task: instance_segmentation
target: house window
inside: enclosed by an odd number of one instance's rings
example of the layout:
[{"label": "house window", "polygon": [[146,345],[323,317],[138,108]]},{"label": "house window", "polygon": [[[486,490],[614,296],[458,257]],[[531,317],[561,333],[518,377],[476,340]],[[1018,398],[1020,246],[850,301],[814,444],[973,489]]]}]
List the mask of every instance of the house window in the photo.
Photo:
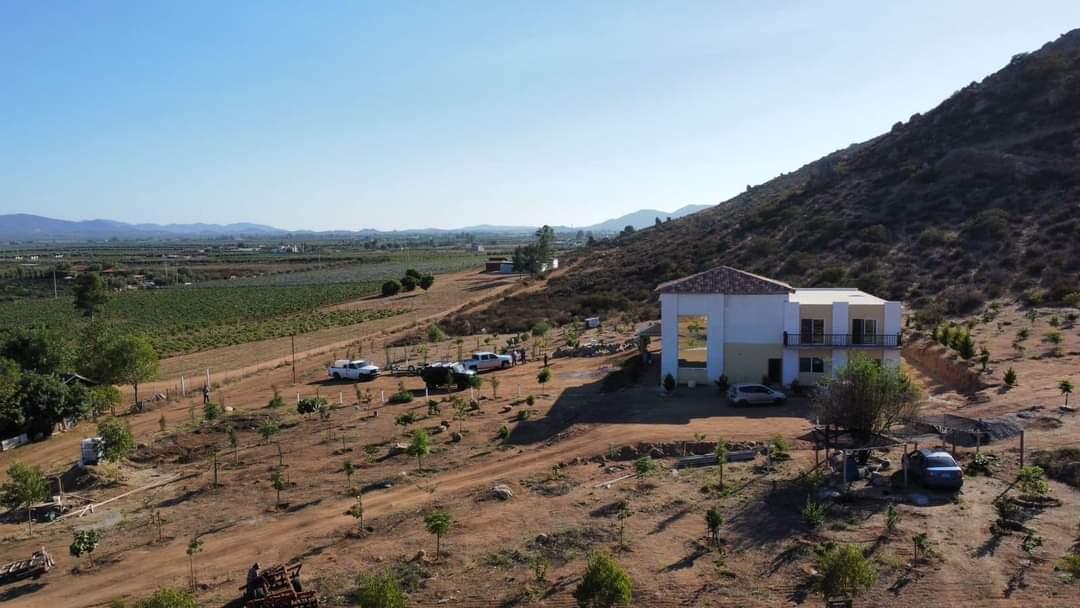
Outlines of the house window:
[{"label": "house window", "polygon": [[707,352],[708,337],[707,333],[708,317],[703,315],[680,315],[679,319],[679,332],[678,336],[679,348],[679,367],[686,368],[705,368],[707,364]]},{"label": "house window", "polygon": [[801,331],[800,342],[803,344],[824,344],[824,320],[820,319],[801,319]]},{"label": "house window", "polygon": [[854,344],[876,344],[880,342],[880,337],[877,332],[877,321],[874,319],[852,319],[852,340]]},{"label": "house window", "polygon": [[799,358],[799,369],[800,373],[824,373],[824,361],[820,358],[810,357]]}]

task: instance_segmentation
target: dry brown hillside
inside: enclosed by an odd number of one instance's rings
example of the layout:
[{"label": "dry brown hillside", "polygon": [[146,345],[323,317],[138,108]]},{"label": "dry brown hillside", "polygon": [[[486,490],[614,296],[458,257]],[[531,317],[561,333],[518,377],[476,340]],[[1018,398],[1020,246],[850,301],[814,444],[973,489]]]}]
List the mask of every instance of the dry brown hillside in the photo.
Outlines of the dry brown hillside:
[{"label": "dry brown hillside", "polygon": [[514,332],[544,317],[556,321],[621,310],[640,317],[656,315],[655,284],[724,263],[805,286],[854,285],[934,313],[964,313],[977,309],[985,299],[1013,294],[1032,300],[1059,303],[1080,290],[1080,30],[1074,30],[1035,52],[1019,55],[997,73],[961,89],[932,110],[897,123],[887,134],[837,152],[747,191],[713,209],[578,250],[572,257],[579,263],[543,288],[507,300],[492,308],[457,317],[450,327],[461,332],[466,325]]}]

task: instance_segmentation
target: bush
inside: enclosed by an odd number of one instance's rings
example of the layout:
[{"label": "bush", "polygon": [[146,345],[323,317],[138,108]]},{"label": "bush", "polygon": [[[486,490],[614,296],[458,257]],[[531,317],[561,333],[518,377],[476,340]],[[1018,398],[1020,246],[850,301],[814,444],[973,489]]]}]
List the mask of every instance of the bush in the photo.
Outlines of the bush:
[{"label": "bush", "polygon": [[502,441],[508,440],[510,436],[510,429],[505,425],[501,425],[497,432],[497,438]]},{"label": "bush", "polygon": [[522,422],[527,421],[530,417],[530,413],[528,409],[519,410],[516,417],[517,421]]},{"label": "bush", "polygon": [[533,336],[538,337],[542,337],[548,334],[551,330],[551,326],[548,322],[544,321],[540,321],[532,325],[530,332]]},{"label": "bush", "polygon": [[1019,474],[1018,487],[1023,495],[1034,496],[1042,496],[1048,494],[1050,489],[1045,477],[1045,472],[1040,466],[1029,466],[1021,469]]},{"label": "bush", "polygon": [[525,401],[528,406],[532,406],[535,404],[535,400],[534,396],[530,394],[526,397]]},{"label": "bush", "polygon": [[808,497],[804,506],[800,511],[804,521],[811,530],[816,530],[822,526],[826,517],[826,512],[823,505]]},{"label": "bush", "polygon": [[399,588],[396,578],[389,572],[370,574],[360,574],[356,580],[357,589],[355,596],[356,602],[364,608],[406,608],[408,604],[407,597]]},{"label": "bush", "polygon": [[1006,386],[1011,387],[1016,386],[1017,382],[1017,375],[1015,371],[1012,367],[1009,367],[1004,374],[1003,378]]},{"label": "bush", "polygon": [[642,477],[648,476],[656,473],[659,469],[658,464],[650,456],[645,456],[637,459],[634,463],[634,467],[637,474]]},{"label": "bush", "polygon": [[189,591],[169,588],[162,588],[147,598],[140,600],[135,604],[135,608],[199,608],[199,605],[194,597]]},{"label": "bush", "polygon": [[1080,581],[1080,554],[1070,554],[1062,558],[1058,563],[1057,568],[1069,575],[1072,581]]},{"label": "bush", "polygon": [[417,287],[417,279],[409,275],[405,275],[400,281],[401,289],[404,291],[409,292],[414,291]]},{"label": "bush", "polygon": [[631,580],[623,569],[606,553],[597,553],[590,556],[588,566],[581,582],[574,592],[574,596],[579,606],[583,608],[608,608],[619,605],[630,605],[632,598],[632,587]]},{"label": "bush", "polygon": [[104,459],[115,462],[126,457],[135,449],[135,442],[129,426],[114,418],[108,418],[97,424],[98,435],[102,441],[102,451]]},{"label": "bush", "polygon": [[208,421],[214,421],[221,417],[222,413],[222,408],[213,402],[209,402],[203,405],[203,412],[204,418]]},{"label": "bush", "polygon": [[406,388],[403,382],[399,382],[398,391],[390,396],[388,400],[390,404],[406,404],[412,402],[414,398],[413,393]]},{"label": "bush", "polygon": [[421,289],[426,291],[432,287],[434,282],[434,276],[429,274],[425,274],[419,279],[418,283]]},{"label": "bush", "polygon": [[398,294],[402,288],[402,284],[395,280],[390,280],[382,284],[381,292],[384,297],[392,296]]},{"label": "bush", "polygon": [[670,393],[674,391],[676,386],[676,382],[671,373],[665,375],[663,382],[664,389]]},{"label": "bush", "polygon": [[[717,386],[721,391],[725,391],[729,388],[730,384],[727,376],[722,374],[715,382]],[[665,379],[665,387],[666,385],[666,377]]]},{"label": "bush", "polygon": [[845,545],[841,547],[829,545],[817,554],[816,564],[819,577],[816,586],[826,599],[846,596],[853,597],[875,585],[879,576],[877,570],[860,549],[853,545]]}]

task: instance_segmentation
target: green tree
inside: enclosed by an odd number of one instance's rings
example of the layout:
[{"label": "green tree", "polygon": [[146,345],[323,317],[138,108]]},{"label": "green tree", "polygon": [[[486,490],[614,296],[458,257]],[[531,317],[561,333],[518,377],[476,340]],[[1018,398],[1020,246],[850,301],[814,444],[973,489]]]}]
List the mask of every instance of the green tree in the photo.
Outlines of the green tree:
[{"label": "green tree", "polygon": [[0,346],[0,356],[16,362],[22,370],[47,375],[68,371],[74,354],[69,340],[58,330],[42,328],[18,329],[6,338]]},{"label": "green tree", "polygon": [[350,461],[346,461],[343,465],[343,470],[347,478],[348,490],[352,490],[353,486],[352,479],[355,473],[355,467]]},{"label": "green tree", "polygon": [[409,292],[414,291],[417,287],[417,279],[409,275],[405,275],[400,281],[401,287],[403,291]]},{"label": "green tree", "polygon": [[48,498],[48,487],[44,475],[37,469],[18,462],[13,462],[8,469],[9,481],[0,487],[0,501],[11,510],[22,508],[26,509],[29,536],[32,536],[32,508],[35,503],[42,502]]},{"label": "green tree", "polygon": [[1058,382],[1058,388],[1061,393],[1064,396],[1065,402],[1064,404],[1067,408],[1068,404],[1069,396],[1073,391],[1074,387],[1071,381],[1067,379],[1063,379]]},{"label": "green tree", "polygon": [[197,587],[197,578],[195,564],[195,556],[202,551],[203,546],[203,542],[196,537],[190,540],[185,552],[189,558],[189,563],[190,585],[193,592]]},{"label": "green tree", "polygon": [[0,433],[5,436],[23,428],[25,423],[25,417],[20,400],[20,392],[22,381],[22,371],[19,365],[13,360],[0,357]]},{"label": "green tree", "polygon": [[719,473],[719,479],[720,487],[723,488],[724,484],[724,471],[725,465],[728,459],[728,452],[725,441],[721,438],[716,444],[714,451],[717,461]]},{"label": "green tree", "polygon": [[854,597],[876,584],[878,577],[877,569],[864,555],[860,549],[853,545],[833,546],[821,550],[815,560],[819,577],[816,586],[826,599],[841,597]]},{"label": "green tree", "polygon": [[280,432],[280,426],[272,419],[267,416],[258,427],[258,432],[267,443],[269,444],[273,436]]},{"label": "green tree", "polygon": [[835,378],[825,380],[824,388],[816,393],[814,401],[821,423],[837,425],[855,432],[870,435],[885,432],[894,424],[913,419],[918,416],[921,406],[921,393],[902,369],[888,365],[883,365],[860,354],[855,354],[846,366],[836,371]]},{"label": "green tree", "polygon": [[542,387],[552,380],[552,373],[550,367],[545,367],[540,370],[537,376],[537,381]]},{"label": "green tree", "polygon": [[422,277],[421,273],[414,268],[409,268],[405,271],[404,276],[410,277],[416,280],[418,280]]},{"label": "green tree", "polygon": [[88,416],[94,418],[102,415],[107,411],[114,415],[116,406],[120,404],[122,398],[119,390],[110,385],[101,385],[90,388],[87,392],[85,402],[85,409]]},{"label": "green tree", "polygon": [[530,332],[534,337],[543,337],[549,334],[551,330],[551,324],[545,321],[540,321],[532,325]]},{"label": "green tree", "polygon": [[361,608],[408,608],[408,597],[399,589],[397,581],[393,574],[389,572],[358,575],[356,581],[357,590],[355,596],[356,601]]},{"label": "green tree", "polygon": [[1023,495],[1032,496],[1042,496],[1048,494],[1050,490],[1049,484],[1047,483],[1044,470],[1038,466],[1028,466],[1022,468],[1019,473],[1018,488]]},{"label": "green tree", "polygon": [[630,605],[632,598],[632,586],[631,581],[625,570],[614,561],[608,553],[600,552],[590,555],[587,568],[582,580],[573,593],[579,607],[584,608],[609,608],[622,605]]},{"label": "green tree", "polygon": [[280,497],[281,492],[287,487],[285,479],[280,470],[275,469],[271,475],[271,484],[276,492],[276,501],[275,506],[280,507],[281,502]]},{"label": "green tree", "polygon": [[348,514],[358,521],[358,524],[362,529],[363,525],[364,510],[362,498],[362,491],[356,491],[356,503],[349,509]]},{"label": "green tree", "polygon": [[448,512],[441,510],[437,510],[425,516],[425,526],[427,531],[436,537],[436,559],[440,555],[441,549],[441,538],[448,533],[453,523],[453,519]]},{"label": "green tree", "polygon": [[101,310],[108,301],[109,293],[108,286],[102,277],[98,273],[89,272],[80,274],[75,280],[73,288],[75,308],[85,316],[93,320],[95,314]]},{"label": "green tree", "polygon": [[227,432],[229,444],[233,451],[234,455],[234,465],[238,464],[238,451],[239,439],[235,427],[230,426]]},{"label": "green tree", "polygon": [[103,456],[107,461],[115,462],[128,457],[135,448],[135,443],[133,435],[128,425],[115,418],[107,418],[97,424],[97,434],[101,439]]},{"label": "green tree", "polygon": [[430,437],[426,431],[422,429],[417,429],[413,434],[412,440],[408,448],[408,454],[416,457],[418,464],[418,470],[422,470],[422,461],[423,457],[429,455],[431,451],[431,441]]},{"label": "green tree", "polygon": [[93,553],[96,549],[101,537],[100,531],[95,529],[90,529],[86,530],[77,530],[73,531],[73,541],[69,548],[70,554],[77,559],[81,558],[83,555],[87,555],[89,559],[91,568],[94,564]]},{"label": "green tree", "polygon": [[427,331],[427,338],[429,342],[435,343],[444,341],[447,337],[443,329],[437,324],[431,324]]},{"label": "green tree", "polygon": [[199,605],[195,598],[190,592],[167,587],[159,590],[147,598],[140,600],[135,604],[135,608],[199,608]]},{"label": "green tree", "polygon": [[454,410],[454,417],[459,423],[459,433],[463,431],[463,422],[468,416],[468,403],[463,399],[459,397],[455,397],[451,402]]},{"label": "green tree", "polygon": [[634,469],[639,477],[646,477],[655,474],[659,469],[659,468],[655,460],[648,456],[644,456],[637,459],[634,463]]},{"label": "green tree", "polygon": [[222,414],[222,408],[213,402],[209,402],[203,405],[204,416],[205,420],[212,422],[220,418]]},{"label": "green tree", "polygon": [[390,280],[385,282],[384,282],[381,288],[381,292],[384,297],[389,297],[397,294],[401,291],[402,287],[401,283],[395,280]]},{"label": "green tree", "polygon": [[425,274],[418,280],[419,287],[425,291],[429,290],[433,285],[435,280],[433,275],[429,274]]},{"label": "green tree", "polygon": [[41,436],[47,437],[51,435],[57,422],[70,418],[82,418],[82,404],[69,398],[70,388],[56,375],[44,375],[32,372],[22,372],[20,379],[18,401],[24,423],[23,431],[32,437]]},{"label": "green tree", "polygon": [[710,538],[714,546],[719,547],[720,536],[719,538],[720,527],[724,524],[724,520],[718,509],[712,506],[706,513],[705,519]]},{"label": "green tree", "polygon": [[146,338],[136,335],[121,335],[109,341],[100,355],[101,360],[106,362],[98,367],[101,374],[97,379],[108,384],[133,385],[134,399],[138,402],[138,390],[139,384],[153,379],[157,376],[159,368],[159,358],[153,346]]}]

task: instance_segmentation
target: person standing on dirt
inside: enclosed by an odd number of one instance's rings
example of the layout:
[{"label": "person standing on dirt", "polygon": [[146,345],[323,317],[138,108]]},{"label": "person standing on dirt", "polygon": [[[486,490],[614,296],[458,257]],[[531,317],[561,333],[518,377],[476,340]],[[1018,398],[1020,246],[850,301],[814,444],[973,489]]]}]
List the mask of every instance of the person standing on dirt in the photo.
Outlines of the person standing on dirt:
[{"label": "person standing on dirt", "polygon": [[203,392],[203,405],[210,403],[210,389],[208,385],[204,385]]},{"label": "person standing on dirt", "polygon": [[548,353],[545,351],[543,355],[543,367],[548,367]]},{"label": "person standing on dirt", "polygon": [[258,562],[255,562],[248,571],[246,583],[246,597],[249,599],[255,599],[258,595],[260,590],[258,586],[260,568]]}]

